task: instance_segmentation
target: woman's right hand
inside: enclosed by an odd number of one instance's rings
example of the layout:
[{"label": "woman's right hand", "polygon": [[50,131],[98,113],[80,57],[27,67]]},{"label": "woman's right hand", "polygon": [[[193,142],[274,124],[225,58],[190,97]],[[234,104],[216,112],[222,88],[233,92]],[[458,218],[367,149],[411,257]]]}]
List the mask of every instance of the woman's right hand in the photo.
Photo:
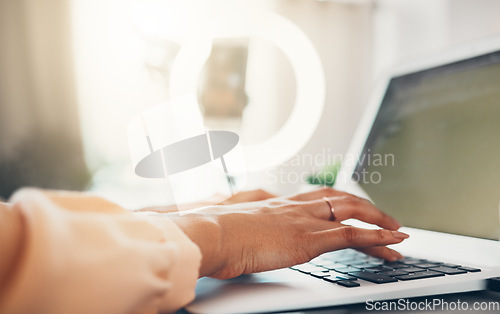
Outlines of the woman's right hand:
[{"label": "woman's right hand", "polygon": [[[203,257],[199,276],[209,276],[217,278],[231,278],[239,275],[287,267],[306,262],[323,253],[346,248],[355,248],[369,254],[389,260],[396,260],[403,256],[385,246],[401,242],[409,236],[396,230],[401,226],[396,220],[377,209],[371,202],[343,192],[326,188],[289,197],[273,198],[262,201],[229,205],[211,206],[200,209],[195,212],[172,218],[175,223],[199,246]],[[345,225],[341,222],[351,217],[380,226],[383,229],[371,230]],[[327,197],[335,209],[335,221],[331,221],[330,207],[323,197]]]}]

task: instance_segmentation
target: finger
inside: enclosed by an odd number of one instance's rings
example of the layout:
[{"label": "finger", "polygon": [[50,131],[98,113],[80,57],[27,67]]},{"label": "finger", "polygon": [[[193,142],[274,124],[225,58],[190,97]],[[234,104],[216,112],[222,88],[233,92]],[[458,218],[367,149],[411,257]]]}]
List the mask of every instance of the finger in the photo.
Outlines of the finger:
[{"label": "finger", "polygon": [[332,188],[322,187],[312,191],[295,195],[287,197],[286,198],[290,200],[299,201],[311,201],[320,199],[324,197],[345,196],[349,195],[351,194],[345,192],[336,190]]},{"label": "finger", "polygon": [[374,246],[376,247],[358,248],[357,250],[374,257],[381,258],[390,261],[394,261],[402,259],[403,257],[400,253],[396,251],[385,246]]},{"label": "finger", "polygon": [[322,199],[308,202],[302,202],[303,208],[316,218],[327,220],[331,220],[334,217],[336,221],[342,221],[348,219],[353,218],[377,225],[383,228],[391,230],[398,230],[401,226],[397,220],[381,211],[369,202],[351,195],[346,196],[334,197],[328,198],[333,208],[333,217],[331,208],[327,201]]},{"label": "finger", "polygon": [[320,231],[312,233],[312,239],[317,251],[316,253],[321,254],[326,252],[348,248],[363,248],[377,246],[384,246],[399,243],[410,236],[401,232],[382,229],[371,230],[359,228],[351,226],[344,226],[338,228]]},{"label": "finger", "polygon": [[[347,219],[354,218],[368,223],[375,224],[383,228],[391,230],[398,230],[401,226],[397,220],[378,209],[371,203],[362,199],[348,195],[350,196],[332,197],[328,198],[333,207],[334,218],[338,221],[343,221]],[[332,219],[332,211],[329,204],[324,199],[319,202],[322,208],[317,209],[317,218],[328,219]]]}]

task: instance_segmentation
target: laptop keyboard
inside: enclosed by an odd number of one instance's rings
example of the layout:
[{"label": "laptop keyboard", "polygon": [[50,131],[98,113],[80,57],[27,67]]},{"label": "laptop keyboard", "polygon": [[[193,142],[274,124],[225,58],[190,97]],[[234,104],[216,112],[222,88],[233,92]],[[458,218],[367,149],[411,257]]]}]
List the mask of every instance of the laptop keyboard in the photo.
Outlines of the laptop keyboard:
[{"label": "laptop keyboard", "polygon": [[292,269],[319,279],[346,287],[360,287],[359,279],[379,284],[445,276],[452,275],[465,274],[471,272],[480,272],[480,269],[459,265],[409,257],[403,259],[395,262],[391,262],[370,256],[352,249],[347,249],[324,254],[307,263],[302,264],[291,267]]}]

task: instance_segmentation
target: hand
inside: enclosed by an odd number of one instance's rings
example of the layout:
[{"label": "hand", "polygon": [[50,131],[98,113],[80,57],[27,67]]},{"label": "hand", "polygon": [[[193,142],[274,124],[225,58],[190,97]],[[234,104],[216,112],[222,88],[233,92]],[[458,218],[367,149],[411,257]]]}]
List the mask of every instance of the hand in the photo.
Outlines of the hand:
[{"label": "hand", "polygon": [[[274,198],[258,202],[206,207],[194,213],[172,218],[183,231],[199,246],[203,257],[199,276],[209,276],[222,279],[231,278],[239,275],[287,267],[306,262],[323,253],[336,250],[352,247],[372,255],[391,260],[402,258],[400,254],[386,247],[386,245],[399,243],[409,236],[396,230],[400,227],[397,221],[377,209],[368,201],[343,192],[327,188],[290,197]],[[385,229],[369,230],[345,225],[340,222],[353,217],[377,225]],[[321,197],[328,197],[335,209],[336,221],[330,221],[331,213],[328,204]]]}]

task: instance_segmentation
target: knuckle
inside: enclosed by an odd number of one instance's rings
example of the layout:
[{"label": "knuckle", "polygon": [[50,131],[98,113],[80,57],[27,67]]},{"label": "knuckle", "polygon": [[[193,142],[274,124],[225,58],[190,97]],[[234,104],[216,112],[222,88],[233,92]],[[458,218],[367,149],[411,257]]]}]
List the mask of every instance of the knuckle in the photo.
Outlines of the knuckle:
[{"label": "knuckle", "polygon": [[297,210],[297,207],[287,207],[286,209],[286,213],[288,217],[290,217],[295,221],[299,221],[300,223],[304,222],[302,220],[304,217],[301,212]]},{"label": "knuckle", "polygon": [[319,190],[322,194],[326,194],[332,191],[332,189],[328,187],[324,186],[319,189]]},{"label": "knuckle", "polygon": [[353,243],[357,236],[357,231],[354,227],[350,226],[347,226],[342,229],[342,235],[345,241],[350,244],[351,243]]},{"label": "knuckle", "polygon": [[376,232],[376,237],[378,241],[382,242],[386,238],[386,234],[385,230],[381,229],[377,229]]},{"label": "knuckle", "polygon": [[271,214],[275,212],[275,211],[273,206],[264,206],[260,208],[260,213],[264,214],[268,215],[266,214]]},{"label": "knuckle", "polygon": [[344,197],[347,204],[351,205],[349,206],[357,207],[357,206],[359,202],[359,201],[356,196],[351,195],[349,195]]},{"label": "knuckle", "polygon": [[269,194],[268,192],[262,189],[257,189],[253,192],[257,195],[263,198],[268,196]]},{"label": "knuckle", "polygon": [[284,198],[284,199],[292,201],[300,201],[306,197],[305,194],[297,194],[293,195],[294,196]]},{"label": "knuckle", "polygon": [[271,207],[279,207],[283,205],[284,205],[284,203],[280,201],[276,200],[275,200],[268,202],[268,204],[267,205]]},{"label": "knuckle", "polygon": [[291,220],[290,223],[293,227],[295,231],[298,235],[302,237],[307,229],[309,229],[307,227],[309,224],[309,219],[296,213],[292,213],[290,216]]}]

